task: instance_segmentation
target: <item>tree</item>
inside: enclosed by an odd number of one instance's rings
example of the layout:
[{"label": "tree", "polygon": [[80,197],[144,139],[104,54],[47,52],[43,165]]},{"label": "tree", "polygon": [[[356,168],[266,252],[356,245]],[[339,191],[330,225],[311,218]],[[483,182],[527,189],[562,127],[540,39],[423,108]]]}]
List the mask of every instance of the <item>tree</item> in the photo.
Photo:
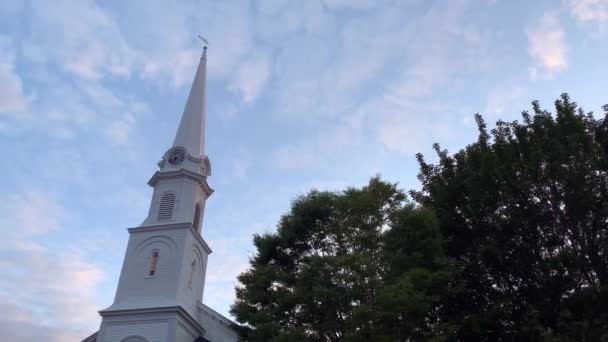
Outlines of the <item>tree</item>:
[{"label": "tree", "polygon": [[453,276],[436,309],[440,325],[447,328],[450,341],[608,341],[608,105],[602,118],[596,119],[563,94],[555,103],[556,115],[540,109],[538,102],[533,102],[533,113],[523,112],[523,122],[499,122],[489,134],[481,116],[476,116],[479,132],[478,140],[452,156],[435,144],[439,160],[436,165],[428,164],[419,153],[421,191],[412,194],[419,204],[433,209],[437,216],[446,254],[454,268]]},{"label": "tree", "polygon": [[250,261],[250,268],[239,276],[240,285],[236,292],[237,299],[231,310],[237,321],[244,324],[243,339],[250,341],[393,341],[429,335],[432,318],[431,309],[435,306],[449,273],[442,249],[437,223],[432,212],[411,205],[402,191],[376,177],[360,189],[350,188],[341,192],[326,192],[312,191],[294,201],[289,212],[281,218],[276,232],[254,236],[254,244],[258,251]]}]

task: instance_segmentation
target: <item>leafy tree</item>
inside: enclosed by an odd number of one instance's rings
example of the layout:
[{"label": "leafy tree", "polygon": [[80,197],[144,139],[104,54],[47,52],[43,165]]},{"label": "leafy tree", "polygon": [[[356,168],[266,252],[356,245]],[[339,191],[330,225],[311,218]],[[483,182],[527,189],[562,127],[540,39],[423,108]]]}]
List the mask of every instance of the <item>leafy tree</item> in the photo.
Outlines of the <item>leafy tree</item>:
[{"label": "leafy tree", "polygon": [[437,216],[446,254],[455,269],[449,285],[435,309],[442,332],[451,341],[608,341],[608,106],[604,107],[604,117],[597,119],[585,112],[564,93],[555,103],[555,115],[541,109],[537,102],[533,102],[533,113],[523,112],[523,122],[499,122],[489,134],[480,115],[476,116],[479,132],[478,140],[452,156],[435,144],[439,160],[436,165],[429,165],[419,153],[421,191],[412,193],[418,203],[433,209]]},{"label": "leafy tree", "polygon": [[250,341],[390,341],[420,338],[429,334],[432,317],[431,309],[435,306],[449,273],[443,252],[436,219],[430,211],[413,207],[396,185],[384,182],[376,177],[360,189],[350,188],[341,192],[325,192],[313,191],[293,202],[290,211],[281,218],[276,232],[255,236],[253,241],[258,251],[250,261],[250,269],[239,276],[240,285],[237,289],[237,299],[231,310],[239,322],[244,324],[243,339]]},{"label": "leafy tree", "polygon": [[600,120],[582,110],[564,94],[555,103],[556,115],[540,109],[538,102],[532,102],[533,113],[523,112],[523,122],[500,122],[489,133],[481,116],[476,116],[479,132],[477,141],[453,155],[435,145],[439,158],[437,164],[429,164],[419,154],[421,190],[412,192],[417,205],[408,202],[404,193],[391,184],[374,177],[367,186],[335,193],[314,191],[297,199],[279,223],[277,231],[253,237],[257,252],[251,260],[251,268],[239,276],[240,283],[232,312],[243,325],[243,339],[254,341],[608,341],[608,105]]}]

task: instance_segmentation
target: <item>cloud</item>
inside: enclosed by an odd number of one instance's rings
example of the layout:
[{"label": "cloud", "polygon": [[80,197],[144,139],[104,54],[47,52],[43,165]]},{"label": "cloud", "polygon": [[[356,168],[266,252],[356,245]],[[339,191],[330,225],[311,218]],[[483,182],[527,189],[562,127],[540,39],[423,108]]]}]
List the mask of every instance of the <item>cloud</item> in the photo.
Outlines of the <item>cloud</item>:
[{"label": "cloud", "polygon": [[245,158],[238,158],[234,160],[233,159],[232,171],[233,175],[239,180],[241,181],[245,181],[247,180],[249,171],[251,167],[251,162],[249,159]]},{"label": "cloud", "polygon": [[[344,121],[335,123],[326,123],[322,129],[318,130],[317,134],[311,137],[311,140],[306,140],[281,146],[276,152],[275,157],[278,166],[283,169],[312,168],[321,168],[324,161],[336,162],[345,151],[349,151],[362,142],[362,121],[363,117],[360,115],[353,115]],[[326,167],[334,163],[326,163]]]},{"label": "cloud", "polygon": [[127,103],[119,102],[117,106],[120,113],[124,113],[120,117],[112,121],[105,131],[111,142],[117,145],[123,145],[129,142],[129,139],[136,124],[139,116],[150,111],[150,106],[146,103],[132,96],[127,98]]},{"label": "cloud", "polygon": [[129,139],[129,137],[132,127],[135,122],[135,118],[132,116],[128,116],[123,119],[116,120],[112,122],[108,128],[106,129],[106,133],[111,141],[113,143],[117,145],[123,145],[127,143]]},{"label": "cloud", "polygon": [[230,88],[240,93],[245,103],[250,103],[256,100],[256,99],[264,88],[270,77],[271,68],[268,56],[260,52],[256,52],[244,60],[238,67],[230,82]]},{"label": "cloud", "polygon": [[213,247],[214,252],[210,255],[206,274],[204,294],[203,302],[222,314],[229,315],[229,305],[234,301],[235,295],[235,287],[237,284],[237,276],[241,273],[246,270],[249,265],[248,256],[242,253],[234,253],[235,248],[247,248],[249,244],[245,239],[250,239],[251,235],[246,235],[241,232],[237,238],[229,238],[209,239],[209,245]]},{"label": "cloud", "polygon": [[[358,154],[359,149],[371,146],[391,152],[411,154],[429,147],[437,136],[447,139],[455,137],[454,127],[461,123],[457,117],[458,108],[449,104],[437,105],[435,98],[437,93],[457,80],[490,69],[496,59],[490,49],[495,39],[493,33],[466,21],[472,6],[470,1],[454,1],[449,3],[439,2],[423,9],[424,14],[404,20],[403,8],[387,6],[364,12],[345,21],[338,27],[338,43],[312,39],[316,47],[306,46],[309,42],[305,37],[292,46],[288,44],[283,55],[279,54],[277,61],[277,108],[283,113],[303,113],[308,122],[323,122],[322,128],[310,137],[281,146],[274,157],[280,168],[311,168]],[[344,118],[359,121],[358,126],[340,121]]]},{"label": "cloud", "polygon": [[81,249],[64,244],[61,250],[53,250],[35,242],[37,238],[59,229],[65,224],[67,215],[65,209],[59,204],[59,199],[47,193],[35,192],[10,194],[0,208],[0,227],[11,227],[4,236],[4,244],[0,246],[0,254],[3,260],[0,264],[0,302],[3,303],[0,318],[0,330],[10,334],[12,341],[22,342],[40,339],[54,341],[76,340],[90,334],[97,326],[99,318],[96,312],[100,307],[96,297],[96,287],[103,276],[101,269],[84,258]]},{"label": "cloud", "polygon": [[[302,29],[297,38],[285,40],[275,58],[275,79],[273,79],[277,110],[284,114],[302,114],[312,116],[336,116],[353,105],[352,99],[361,93],[367,84],[372,81],[391,60],[397,60],[402,54],[401,46],[406,43],[403,17],[391,7],[382,10],[371,12],[361,16],[349,18],[338,26],[338,18],[322,8],[312,8],[307,12],[302,13],[302,17],[313,16],[318,17],[321,22],[318,26],[323,30],[323,35],[312,29]],[[283,11],[281,15],[291,15],[291,8]],[[373,26],[374,31],[368,30]]]},{"label": "cloud", "polygon": [[528,51],[530,55],[536,63],[548,72],[548,76],[551,77],[556,73],[563,70],[567,67],[567,49],[564,37],[564,32],[560,24],[557,13],[546,13],[540,19],[538,23],[526,31],[528,42]]},{"label": "cloud", "polygon": [[65,218],[65,210],[48,194],[36,191],[30,191],[32,192],[18,193],[7,196],[7,200],[3,202],[0,208],[1,217],[0,222],[2,227],[18,227],[18,229],[9,229],[7,232],[10,238],[14,240],[20,240],[50,232],[59,228],[61,220]]},{"label": "cloud", "polygon": [[0,112],[20,112],[26,109],[27,104],[27,100],[24,94],[23,85],[21,78],[14,70],[15,56],[15,52],[11,42],[7,37],[0,35]]},{"label": "cloud", "polygon": [[377,1],[371,0],[324,0],[324,2],[329,8],[334,9],[354,9],[358,10],[369,9],[373,7],[378,5]]},{"label": "cloud", "polygon": [[448,105],[442,106],[426,102],[412,101],[397,101],[388,99],[377,100],[367,104],[375,109],[375,115],[369,118],[369,125],[373,130],[377,139],[387,150],[403,154],[410,155],[427,149],[440,137],[444,141],[454,137],[457,125],[455,116],[447,117],[439,116],[447,111],[456,111]]},{"label": "cloud", "polygon": [[90,80],[99,80],[107,75],[122,76],[130,75],[136,54],[134,50],[127,44],[115,20],[101,7],[93,1],[80,1],[60,0],[51,4],[40,1],[32,2],[28,14],[31,24],[29,41],[40,49],[65,70],[79,77]]},{"label": "cloud", "polygon": [[493,89],[488,93],[486,107],[483,113],[490,115],[499,115],[504,113],[506,109],[508,109],[513,102],[521,98],[524,94],[524,88],[520,86],[514,85],[503,85],[497,87]]},{"label": "cloud", "polygon": [[[188,3],[176,3],[169,1],[157,1],[154,6],[144,6],[139,2],[127,2],[119,4],[111,9],[94,1],[59,0],[51,4],[44,2],[33,2],[29,14],[30,34],[25,41],[23,50],[29,60],[42,63],[52,61],[65,71],[87,81],[99,81],[113,77],[126,79],[136,75],[148,80],[160,81],[160,85],[182,86],[190,82],[201,51],[199,43],[193,34],[191,22],[195,9]],[[163,22],[163,29],[158,28],[158,22]],[[228,65],[227,69],[232,70],[233,65]],[[136,19],[138,25],[132,25]],[[136,18],[132,13],[139,13]],[[40,51],[45,51],[42,57]]]},{"label": "cloud", "polygon": [[575,18],[581,22],[589,22],[608,23],[608,0],[567,0],[568,5],[571,13]]},{"label": "cloud", "polygon": [[[101,307],[96,298],[96,286],[104,275],[99,268],[83,259],[79,254],[45,250],[36,251],[15,248],[1,251],[8,261],[0,266],[3,276],[0,280],[0,301],[11,310],[2,312],[1,322],[8,326],[19,324],[29,326],[27,334],[38,335],[39,338],[48,337],[58,341],[65,336],[85,337],[96,329],[99,319],[97,312]],[[26,335],[21,339],[14,339],[18,336],[11,336],[13,341],[32,341]]]},{"label": "cloud", "polygon": [[10,336],[12,341],[21,342],[41,340],[53,342],[78,341],[87,336],[80,333],[69,331],[62,327],[58,327],[40,323],[34,311],[6,301],[0,305],[0,330],[4,336]]},{"label": "cloud", "polygon": [[0,112],[20,112],[25,110],[27,102],[23,92],[22,82],[20,78],[9,65],[0,65],[0,84],[3,84],[0,88]]}]

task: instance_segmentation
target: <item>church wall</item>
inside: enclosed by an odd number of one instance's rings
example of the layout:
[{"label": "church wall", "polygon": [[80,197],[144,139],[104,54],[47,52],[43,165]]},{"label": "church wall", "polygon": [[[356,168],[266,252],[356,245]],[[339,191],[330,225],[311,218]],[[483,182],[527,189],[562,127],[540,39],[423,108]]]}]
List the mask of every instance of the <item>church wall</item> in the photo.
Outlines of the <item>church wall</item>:
[{"label": "church wall", "polygon": [[[184,250],[184,257],[182,260],[182,278],[178,292],[178,301],[193,317],[197,317],[198,313],[198,303],[202,302],[202,298],[207,264],[207,254],[199,242],[190,231],[186,244],[188,246]],[[196,261],[195,271],[192,275],[192,283],[189,282],[192,270],[192,261]]]},{"label": "church wall", "polygon": [[[135,307],[139,308],[146,307],[171,306],[176,304],[177,298],[177,283],[181,275],[182,267],[175,267],[182,264],[180,261],[184,252],[187,228],[156,231],[132,232],[130,238],[114,304],[110,309]],[[148,275],[153,251],[157,251],[159,255],[154,275]]]},{"label": "church wall", "polygon": [[183,315],[177,311],[172,310],[164,312],[147,312],[142,310],[128,314],[108,315],[103,318],[97,342],[120,342],[129,337],[134,336],[139,336],[144,338],[149,342],[191,342],[202,333],[201,327],[192,320]]},{"label": "church wall", "polygon": [[[178,179],[174,180],[163,180],[156,185],[153,193],[148,216],[142,225],[151,225],[178,222],[180,217],[179,213],[181,209],[180,204],[184,202],[182,195],[184,188],[184,180]],[[157,220],[158,216],[158,210],[162,195],[170,191],[176,195],[176,199],[172,217],[170,220],[160,222]]]},{"label": "church wall", "polygon": [[119,342],[130,336],[140,336],[144,338],[149,342],[167,342],[168,326],[168,320],[155,322],[139,322],[135,321],[127,322],[123,321],[119,323],[106,323],[106,324],[103,330],[103,336],[98,336],[98,342]]},{"label": "church wall", "polygon": [[[189,179],[181,179],[169,180],[165,179],[160,181],[156,184],[149,210],[148,216],[142,225],[144,226],[151,225],[155,225],[171,223],[193,222],[194,208],[196,202],[200,202],[204,210],[204,199],[206,199],[202,193],[197,183]],[[161,201],[162,196],[169,192],[174,193],[176,197],[175,205],[171,219],[158,221],[158,211]]]}]

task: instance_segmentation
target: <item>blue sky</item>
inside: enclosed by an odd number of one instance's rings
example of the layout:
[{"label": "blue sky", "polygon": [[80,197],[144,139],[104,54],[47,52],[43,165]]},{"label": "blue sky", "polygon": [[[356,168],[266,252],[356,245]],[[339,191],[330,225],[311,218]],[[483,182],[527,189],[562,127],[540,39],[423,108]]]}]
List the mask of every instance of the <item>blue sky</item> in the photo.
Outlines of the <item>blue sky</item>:
[{"label": "blue sky", "polygon": [[216,191],[207,204],[202,234],[214,251],[209,260],[204,301],[226,315],[232,301],[236,275],[247,267],[247,259],[254,251],[250,241],[254,232],[272,231],[293,198],[312,188],[339,189],[349,185],[361,185],[377,173],[406,189],[417,188],[415,152],[430,153],[434,141],[453,151],[470,143],[476,134],[472,115],[480,111],[491,124],[499,118],[514,119],[536,98],[547,109],[562,92],[567,92],[586,109],[601,113],[600,106],[607,103],[608,0],[523,1],[487,0],[422,1],[336,0],[282,1],[7,1],[0,2],[0,216],[3,237],[0,247],[0,332],[16,341],[29,341],[42,336],[51,341],[77,340],[94,331],[100,322],[96,311],[111,305],[128,236],[125,228],[140,225],[148,209],[151,191],[146,182],[156,169],[156,163],[172,142],[201,50],[199,32],[209,39],[207,122],[207,151],[214,170],[209,182]]}]

